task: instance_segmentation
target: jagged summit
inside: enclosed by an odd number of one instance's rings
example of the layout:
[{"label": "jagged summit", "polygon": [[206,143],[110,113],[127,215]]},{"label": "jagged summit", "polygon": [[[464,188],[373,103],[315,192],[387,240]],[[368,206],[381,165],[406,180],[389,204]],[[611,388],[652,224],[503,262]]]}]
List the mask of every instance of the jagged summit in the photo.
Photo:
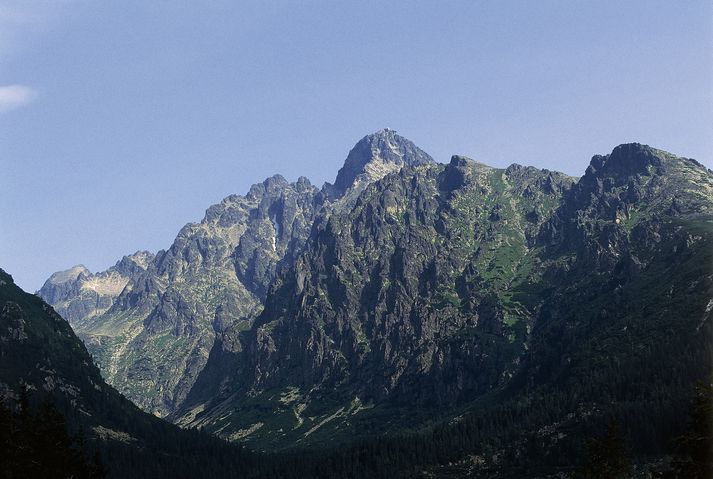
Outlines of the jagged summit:
[{"label": "jagged summit", "polygon": [[469,165],[480,170],[493,170],[497,168],[486,164],[463,155],[452,155],[449,165],[451,167],[463,167]]},{"label": "jagged summit", "polygon": [[608,155],[595,155],[592,159],[585,175],[590,175],[594,174],[625,178],[630,176],[643,175],[648,176],[654,174],[660,175],[675,172],[684,169],[692,169],[704,171],[710,171],[696,160],[675,155],[670,152],[639,143],[628,143],[619,145]]},{"label": "jagged summit", "polygon": [[[610,376],[623,374],[637,397],[649,397],[650,377],[660,377],[661,368],[676,371],[682,360],[693,364],[709,350],[703,347],[692,354],[678,347],[701,337],[701,319],[710,309],[713,173],[693,161],[640,144],[620,145],[606,155],[596,156],[583,178],[518,164],[495,168],[458,155],[442,165],[392,130],[385,129],[362,138],[351,151],[334,184],[319,190],[303,177],[292,183],[277,174],[253,186],[246,195],[231,195],[209,209],[203,221],[186,225],[169,248],[150,261],[126,260],[104,272],[73,275],[78,279],[39,292],[70,322],[99,363],[106,379],[143,409],[188,427],[198,427],[227,439],[268,449],[351,440],[362,434],[391,433],[418,423],[415,411],[431,420],[429,408],[447,414],[507,390],[514,404],[532,396],[530,387],[541,387],[542,397],[560,393],[560,384],[573,384],[560,398],[588,397],[607,405],[620,394],[619,385],[604,395]],[[545,424],[572,411],[567,399],[559,416],[536,412]],[[654,338],[642,349],[630,347],[638,337]],[[640,364],[652,365],[646,376],[638,374]],[[636,410],[646,410],[646,403],[635,403]]]},{"label": "jagged summit", "polygon": [[262,197],[267,192],[284,189],[290,183],[280,174],[275,174],[260,183],[253,184],[246,196],[247,197],[253,199]]},{"label": "jagged summit", "polygon": [[83,265],[77,265],[67,270],[54,273],[43,285],[37,294],[52,304],[56,310],[60,314],[72,324],[76,326],[77,322],[94,317],[105,312],[130,281],[138,277],[148,269],[155,256],[150,251],[137,251],[132,254],[124,256],[113,266],[104,271],[93,273]]},{"label": "jagged summit", "polygon": [[[111,269],[123,274],[129,274],[136,269],[145,270],[154,257],[154,254],[145,250],[140,250],[131,254],[123,256]],[[94,275],[84,264],[78,264],[66,270],[55,272],[47,279],[43,287],[46,288],[52,285],[61,285],[78,281],[81,277],[88,278]]]},{"label": "jagged summit", "polygon": [[614,148],[611,154],[605,155],[596,155],[592,157],[590,164],[586,171],[585,175],[600,174],[622,176],[627,176],[645,173],[649,173],[649,167],[660,168],[662,165],[662,157],[669,154],[646,145],[635,143],[629,143],[627,144],[622,144]]},{"label": "jagged summit", "polygon": [[699,177],[709,174],[710,170],[695,160],[678,156],[664,150],[637,143],[629,143],[616,146],[610,154],[593,156],[583,178],[583,183],[599,179],[608,178],[618,183],[626,183],[640,177],[665,176],[668,181],[696,181]]},{"label": "jagged summit", "polygon": [[433,158],[409,140],[397,134],[395,130],[385,128],[363,138],[351,149],[343,166],[338,173],[334,184],[335,192],[341,196],[348,189],[358,183],[366,183],[380,179],[389,173],[397,170],[404,166],[417,166],[434,162]]},{"label": "jagged summit", "polygon": [[78,264],[66,270],[56,272],[51,275],[47,282],[55,284],[60,284],[65,283],[70,281],[74,281],[82,274],[88,275],[92,273],[82,264]]}]

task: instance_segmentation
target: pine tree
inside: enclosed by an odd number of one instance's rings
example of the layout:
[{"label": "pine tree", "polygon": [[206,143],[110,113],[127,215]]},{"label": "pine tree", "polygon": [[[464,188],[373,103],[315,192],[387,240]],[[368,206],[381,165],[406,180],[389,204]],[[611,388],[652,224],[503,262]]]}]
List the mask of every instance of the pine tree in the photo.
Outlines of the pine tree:
[{"label": "pine tree", "polygon": [[30,405],[28,389],[23,386],[20,390],[16,411],[6,407],[4,400],[0,400],[0,446],[2,450],[0,457],[0,477],[4,479],[35,477],[49,477],[83,479],[97,479],[105,476],[106,472],[97,457],[92,461],[85,456],[84,444],[80,437],[70,434],[64,417],[47,397],[35,411]]},{"label": "pine tree", "polygon": [[619,425],[615,420],[611,420],[607,427],[606,433],[601,437],[590,439],[587,443],[587,457],[582,472],[582,476],[587,479],[623,479],[629,477],[631,469],[631,463],[624,436]]},{"label": "pine tree", "polygon": [[671,476],[676,478],[697,479],[710,479],[713,475],[713,385],[709,382],[697,386],[687,432],[675,440],[675,456],[672,464],[673,468]]}]

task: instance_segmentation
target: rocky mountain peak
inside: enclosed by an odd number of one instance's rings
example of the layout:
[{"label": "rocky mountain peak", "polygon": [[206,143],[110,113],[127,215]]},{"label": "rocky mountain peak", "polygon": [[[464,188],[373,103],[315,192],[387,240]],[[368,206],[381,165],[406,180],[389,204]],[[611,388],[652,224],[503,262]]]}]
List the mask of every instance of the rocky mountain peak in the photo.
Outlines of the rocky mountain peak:
[{"label": "rocky mountain peak", "polygon": [[462,187],[471,180],[474,173],[481,172],[493,171],[494,168],[464,156],[458,155],[453,155],[450,162],[445,168],[441,174],[440,189],[447,191],[451,191]]},{"label": "rocky mountain peak", "polygon": [[[253,186],[246,195],[232,195],[208,209],[204,221],[185,226],[170,248],[151,261],[150,253],[134,253],[106,271],[93,274],[79,266],[53,276],[68,283],[46,287],[39,294],[73,325],[101,366],[108,381],[144,409],[185,426],[199,427],[233,441],[249,441],[261,448],[312,444],[365,430],[399,427],[400,418],[383,422],[385,409],[408,415],[407,403],[443,411],[460,409],[466,401],[492,400],[492,394],[550,381],[550,371],[570,375],[569,358],[578,359],[580,367],[600,360],[599,345],[621,336],[613,351],[626,351],[632,341],[625,331],[650,331],[652,316],[663,337],[646,352],[667,344],[695,290],[699,307],[689,329],[700,328],[702,311],[710,302],[707,252],[713,205],[713,173],[694,161],[640,144],[621,145],[606,155],[594,156],[586,174],[579,180],[557,172],[516,164],[497,169],[457,154],[446,164],[435,164],[431,157],[389,128],[362,138],[351,150],[335,184],[318,191],[304,176],[291,184],[278,174]],[[680,280],[668,282],[671,263],[685,259]],[[635,308],[621,307],[623,298],[642,298]]]},{"label": "rocky mountain peak", "polygon": [[67,270],[54,273],[44,284],[37,294],[44,299],[50,302],[59,314],[75,326],[80,322],[90,319],[107,311],[126,286],[146,271],[155,258],[153,254],[147,251],[139,251],[121,258],[115,265],[103,271],[93,273],[82,265],[77,265]]},{"label": "rocky mountain peak", "polygon": [[351,149],[343,166],[338,173],[334,185],[335,191],[338,196],[343,195],[346,190],[358,183],[368,183],[383,178],[387,174],[397,170],[404,166],[417,166],[434,162],[433,158],[407,139],[399,135],[393,129],[385,128],[363,138]]},{"label": "rocky mountain peak", "polygon": [[628,190],[634,189],[634,185],[638,185],[640,191],[645,187],[650,190],[651,196],[660,198],[664,190],[669,189],[667,196],[686,196],[690,191],[675,187],[681,183],[694,183],[701,188],[699,192],[711,189],[707,178],[711,172],[704,166],[692,159],[677,156],[666,151],[637,143],[630,143],[616,146],[609,155],[595,155],[580,182],[577,188],[600,194],[604,191],[613,187],[627,186]]},{"label": "rocky mountain peak", "polygon": [[66,270],[61,271],[53,273],[47,281],[52,284],[61,284],[69,282],[76,281],[79,276],[83,274],[86,275],[90,275],[91,273],[84,265],[80,264],[72,267]]},{"label": "rocky mountain peak", "polygon": [[135,274],[139,274],[147,269],[154,258],[154,254],[148,251],[139,251],[125,256],[115,264],[114,268],[121,274],[128,276]]},{"label": "rocky mountain peak", "polygon": [[281,174],[275,174],[262,182],[252,185],[247,195],[248,198],[252,199],[259,198],[265,195],[265,194],[272,195],[284,189],[289,183]]},{"label": "rocky mountain peak", "polygon": [[473,162],[475,161],[470,158],[460,155],[453,155],[451,158],[449,165],[452,167],[462,167],[466,166],[471,163],[475,163]]},{"label": "rocky mountain peak", "polygon": [[585,172],[585,176],[589,176],[610,177],[622,179],[638,175],[650,175],[653,173],[661,173],[664,166],[664,158],[671,155],[648,146],[637,143],[630,143],[617,146],[610,155],[595,155],[592,159],[589,166]]},{"label": "rocky mountain peak", "polygon": [[[594,156],[584,175],[566,194],[563,204],[541,232],[550,242],[568,248],[590,249],[588,267],[610,268],[626,252],[630,233],[655,235],[654,230],[660,226],[661,216],[710,215],[713,210],[713,183],[710,170],[694,160],[677,156],[671,153],[638,143],[617,145],[610,154]],[[647,225],[645,233],[640,225]]]}]

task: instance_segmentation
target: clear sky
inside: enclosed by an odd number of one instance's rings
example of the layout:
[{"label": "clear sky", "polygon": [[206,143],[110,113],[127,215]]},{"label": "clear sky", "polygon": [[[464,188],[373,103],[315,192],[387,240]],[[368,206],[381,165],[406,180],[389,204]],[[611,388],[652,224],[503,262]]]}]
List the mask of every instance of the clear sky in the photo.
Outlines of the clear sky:
[{"label": "clear sky", "polygon": [[713,1],[630,1],[318,1],[0,0],[0,263],[26,290],[35,291],[52,272],[80,263],[97,272],[134,250],[168,248],[181,225],[201,219],[206,208],[229,194],[246,192],[251,184],[277,172],[292,180],[303,174],[317,185],[333,180],[349,149],[365,134],[391,126],[443,163],[453,154],[463,154],[498,167],[515,162],[581,175],[593,154],[608,152],[619,143],[638,141],[713,165]]}]

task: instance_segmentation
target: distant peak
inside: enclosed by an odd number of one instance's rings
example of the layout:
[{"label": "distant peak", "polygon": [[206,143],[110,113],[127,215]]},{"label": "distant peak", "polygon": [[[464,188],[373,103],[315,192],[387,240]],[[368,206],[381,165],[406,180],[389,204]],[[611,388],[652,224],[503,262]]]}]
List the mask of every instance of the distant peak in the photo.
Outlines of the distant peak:
[{"label": "distant peak", "polygon": [[372,133],[367,135],[362,138],[360,142],[374,143],[380,140],[389,140],[398,143],[403,142],[407,142],[413,144],[411,141],[397,134],[396,130],[389,128],[384,128]]},{"label": "distant peak", "polygon": [[389,173],[397,170],[404,166],[417,166],[434,162],[433,158],[409,140],[397,134],[395,130],[389,128],[385,128],[362,138],[351,150],[343,166],[338,173],[334,186],[338,194],[342,194],[359,180],[363,180],[368,182],[377,180]]},{"label": "distant peak", "polygon": [[253,199],[262,197],[266,194],[274,193],[274,192],[282,190],[290,184],[281,174],[274,174],[261,182],[252,185],[246,196]]},{"label": "distant peak", "polygon": [[66,270],[57,272],[51,275],[47,282],[55,284],[59,284],[64,283],[70,281],[75,281],[81,274],[88,275],[92,274],[84,265],[80,264]]},{"label": "distant peak", "polygon": [[469,163],[474,162],[474,160],[468,157],[461,155],[452,155],[450,162],[450,165],[457,166],[463,166],[468,164]]}]

